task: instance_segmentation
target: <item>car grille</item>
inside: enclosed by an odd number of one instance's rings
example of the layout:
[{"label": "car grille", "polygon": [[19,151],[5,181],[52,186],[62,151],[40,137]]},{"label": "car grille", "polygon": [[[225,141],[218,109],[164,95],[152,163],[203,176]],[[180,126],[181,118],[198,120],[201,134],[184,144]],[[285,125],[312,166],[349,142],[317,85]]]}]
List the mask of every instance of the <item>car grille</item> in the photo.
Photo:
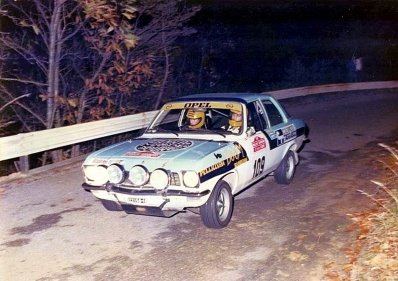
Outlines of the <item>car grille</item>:
[{"label": "car grille", "polygon": [[171,172],[170,179],[170,185],[180,186],[181,185],[180,178],[178,174],[179,173],[174,172],[172,174]]}]

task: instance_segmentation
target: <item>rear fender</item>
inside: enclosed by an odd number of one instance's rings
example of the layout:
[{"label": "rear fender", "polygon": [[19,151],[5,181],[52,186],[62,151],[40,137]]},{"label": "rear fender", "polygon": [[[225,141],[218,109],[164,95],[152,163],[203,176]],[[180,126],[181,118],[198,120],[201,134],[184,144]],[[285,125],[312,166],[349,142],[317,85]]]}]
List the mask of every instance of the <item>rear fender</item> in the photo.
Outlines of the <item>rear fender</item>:
[{"label": "rear fender", "polygon": [[297,144],[293,143],[295,144],[293,144],[288,148],[284,154],[284,158],[286,156],[289,151],[290,151],[294,154],[295,164],[296,166],[299,162],[299,157],[297,152],[298,148]]}]

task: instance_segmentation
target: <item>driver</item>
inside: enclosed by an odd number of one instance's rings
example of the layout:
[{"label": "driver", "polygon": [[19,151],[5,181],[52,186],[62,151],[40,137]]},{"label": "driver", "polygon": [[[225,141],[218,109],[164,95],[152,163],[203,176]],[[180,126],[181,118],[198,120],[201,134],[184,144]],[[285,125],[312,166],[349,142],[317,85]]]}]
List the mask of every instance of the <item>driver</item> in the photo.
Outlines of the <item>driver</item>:
[{"label": "driver", "polygon": [[186,116],[187,116],[188,120],[188,127],[191,129],[198,129],[202,128],[205,123],[205,112],[194,109],[189,109]]},{"label": "driver", "polygon": [[241,108],[237,109],[231,109],[229,122],[228,123],[229,126],[228,126],[227,130],[233,133],[240,133],[240,132],[242,125],[242,118],[243,120],[242,112]]}]

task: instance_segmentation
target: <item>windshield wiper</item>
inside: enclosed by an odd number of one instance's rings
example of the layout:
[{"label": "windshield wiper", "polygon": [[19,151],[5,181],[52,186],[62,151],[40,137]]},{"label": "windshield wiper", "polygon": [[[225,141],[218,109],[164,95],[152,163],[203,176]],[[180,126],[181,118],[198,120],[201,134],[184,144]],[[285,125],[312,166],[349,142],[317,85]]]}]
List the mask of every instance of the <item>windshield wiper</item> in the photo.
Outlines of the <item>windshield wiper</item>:
[{"label": "windshield wiper", "polygon": [[151,129],[152,133],[161,132],[171,133],[177,136],[178,138],[179,134],[178,133],[174,131],[161,128],[156,128],[156,130],[152,129],[152,131]]},{"label": "windshield wiper", "polygon": [[221,130],[212,130],[209,132],[214,133],[215,133],[224,137],[225,139],[226,137],[226,136],[223,132],[222,134],[223,130],[221,133]]},{"label": "windshield wiper", "polygon": [[225,139],[226,137],[226,136],[223,132],[225,131],[223,130],[216,130],[200,128],[201,129],[186,128],[185,127],[183,131],[188,132],[194,132],[208,134],[217,134],[223,136]]}]

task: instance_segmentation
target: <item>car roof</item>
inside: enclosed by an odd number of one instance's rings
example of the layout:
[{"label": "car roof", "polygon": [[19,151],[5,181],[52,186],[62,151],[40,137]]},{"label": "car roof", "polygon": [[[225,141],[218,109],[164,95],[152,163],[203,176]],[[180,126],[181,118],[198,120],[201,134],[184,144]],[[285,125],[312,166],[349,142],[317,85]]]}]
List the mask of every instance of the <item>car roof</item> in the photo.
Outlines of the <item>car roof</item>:
[{"label": "car roof", "polygon": [[171,101],[201,101],[205,100],[222,101],[233,101],[245,103],[249,103],[259,99],[270,98],[274,98],[270,95],[261,93],[205,93],[201,94],[198,94],[185,96],[177,98]]}]

